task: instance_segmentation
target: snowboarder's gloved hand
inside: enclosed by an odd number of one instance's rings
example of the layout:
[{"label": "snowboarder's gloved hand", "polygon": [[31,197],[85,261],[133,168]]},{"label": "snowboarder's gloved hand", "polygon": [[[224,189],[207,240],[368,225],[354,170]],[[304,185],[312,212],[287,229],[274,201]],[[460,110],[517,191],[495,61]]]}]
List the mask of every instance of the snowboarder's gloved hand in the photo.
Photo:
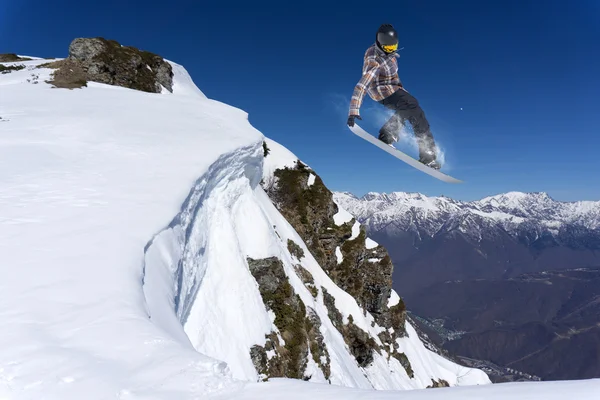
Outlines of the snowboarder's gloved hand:
[{"label": "snowboarder's gloved hand", "polygon": [[361,120],[363,119],[358,115],[350,115],[348,118],[347,125],[351,127],[353,127],[355,123],[355,118]]}]

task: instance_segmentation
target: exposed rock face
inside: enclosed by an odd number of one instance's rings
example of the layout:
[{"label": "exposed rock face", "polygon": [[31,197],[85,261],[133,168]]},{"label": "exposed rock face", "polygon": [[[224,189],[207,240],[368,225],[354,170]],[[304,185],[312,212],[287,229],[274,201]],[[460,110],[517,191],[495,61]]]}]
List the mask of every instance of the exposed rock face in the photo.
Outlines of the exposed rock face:
[{"label": "exposed rock face", "polygon": [[0,73],[5,74],[10,73],[14,71],[18,71],[23,69],[26,67],[23,65],[17,65],[5,66],[1,64],[0,65]]},{"label": "exposed rock face", "polygon": [[[347,324],[343,324],[343,317],[335,305],[335,299],[330,295],[326,289],[321,288],[324,298],[324,303],[328,311],[328,316],[334,325],[342,335],[351,353],[355,358],[361,367],[367,367],[373,360],[373,351],[379,351],[378,344],[364,331],[355,325],[351,315]],[[391,336],[388,338],[391,340]]]},{"label": "exposed rock face", "polygon": [[43,67],[56,69],[51,83],[60,88],[75,88],[86,86],[86,81],[91,81],[143,91],[153,93],[162,93],[163,87],[172,92],[173,88],[173,75],[172,66],[160,56],[146,51],[142,51],[132,47],[122,46],[118,42],[101,38],[76,38],[70,45],[68,58],[60,61],[43,65]]},{"label": "exposed rock face", "polygon": [[[406,310],[402,300],[393,307],[387,307],[391,292],[393,266],[385,248],[379,246],[367,250],[365,230],[361,227],[358,235],[353,235],[354,219],[341,225],[336,225],[334,217],[339,210],[330,191],[326,188],[319,176],[298,160],[296,167],[279,169],[274,172],[275,181],[263,186],[274,204],[302,238],[313,256],[336,284],[355,298],[359,305],[367,312],[371,313],[380,326],[393,329],[383,337],[384,348],[392,354],[396,348],[394,344],[397,338],[406,335],[405,326]],[[365,367],[372,363],[374,352],[380,352],[380,347],[372,337],[353,323],[352,317],[346,324],[335,306],[335,300],[325,289],[321,288],[330,319],[343,336],[348,347],[360,366]],[[403,364],[412,375],[408,359],[402,359]],[[336,255],[336,249],[343,255],[340,261]],[[314,181],[309,185],[310,175],[315,175]],[[290,253],[295,252],[293,246],[289,245]],[[306,278],[302,278],[305,284],[311,284]],[[301,270],[299,276],[303,275]]]},{"label": "exposed rock face", "polygon": [[[306,311],[306,307],[298,295],[294,291],[287,278],[281,261],[275,257],[257,260],[247,258],[250,271],[258,283],[260,292],[266,307],[275,314],[275,324],[285,344],[282,346],[278,335],[274,331],[266,337],[265,347],[256,345],[251,348],[250,355],[256,369],[265,380],[271,377],[284,377],[300,379],[307,379],[305,373],[310,349],[314,361],[322,370],[327,380],[330,374],[329,357],[327,350],[323,345],[323,337],[319,330],[321,323],[319,318],[313,310]],[[268,350],[275,354],[270,359],[267,354]]]},{"label": "exposed rock face", "polygon": [[436,380],[432,379],[432,384],[426,387],[429,388],[433,388],[448,387],[450,386],[448,382],[442,379]]},{"label": "exposed rock face", "polygon": [[149,92],[160,93],[163,86],[172,92],[172,80],[173,74],[171,65],[158,55],[131,47],[121,46],[118,42],[101,38],[78,38],[73,41],[69,48],[69,58],[78,61],[87,74],[88,80],[113,85]]},{"label": "exposed rock face", "polygon": [[[333,216],[339,211],[333,199],[332,194],[325,186],[319,176],[298,161],[296,169],[286,168],[275,171],[276,183],[266,188],[268,195],[279,210],[301,236],[315,258],[330,276],[335,283],[354,297],[362,307],[375,316],[380,324],[386,328],[391,326],[391,315],[387,303],[391,291],[393,266],[385,248],[367,249],[365,245],[366,233],[362,227],[359,236],[351,240],[354,220],[339,226],[335,224]],[[337,246],[343,255],[343,261],[339,264],[335,253]],[[308,184],[310,173],[317,177],[312,185]]]},{"label": "exposed rock face", "polygon": [[405,353],[401,352],[392,352],[391,356],[397,359],[404,368],[406,371],[409,377],[413,378],[414,376],[414,372],[410,363]]},{"label": "exposed rock face", "polygon": [[26,61],[31,60],[30,58],[20,57],[17,55],[13,53],[8,53],[4,54],[0,54],[0,62],[7,62]]},{"label": "exposed rock face", "polygon": [[323,372],[325,379],[329,379],[331,374],[330,361],[330,357],[327,348],[326,349],[324,338],[320,331],[321,321],[314,309],[307,307],[307,313],[308,315],[307,320],[308,334],[311,354],[316,364],[320,366]]},{"label": "exposed rock face", "polygon": [[73,58],[82,62],[90,62],[101,54],[107,50],[106,41],[98,38],[92,38],[88,39],[82,38],[77,38],[70,44],[69,49],[69,56]]}]

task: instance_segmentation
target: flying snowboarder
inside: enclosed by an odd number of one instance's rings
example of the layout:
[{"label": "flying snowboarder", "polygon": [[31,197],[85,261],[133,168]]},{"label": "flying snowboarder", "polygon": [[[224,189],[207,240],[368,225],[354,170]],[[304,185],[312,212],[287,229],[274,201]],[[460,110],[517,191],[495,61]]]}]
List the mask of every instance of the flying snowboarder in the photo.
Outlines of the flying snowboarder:
[{"label": "flying snowboarder", "polygon": [[391,24],[384,24],[377,30],[375,43],[367,49],[364,56],[363,73],[362,77],[355,87],[351,100],[347,125],[352,128],[355,124],[355,119],[360,119],[359,110],[366,91],[372,99],[389,109],[395,111],[394,115],[383,125],[379,132],[379,140],[387,144],[391,145],[398,140],[398,134],[405,120],[411,122],[419,147],[419,161],[427,166],[437,170],[441,169],[441,164],[437,161],[436,146],[427,119],[416,98],[405,90],[399,78],[397,61],[398,37],[397,32]]}]

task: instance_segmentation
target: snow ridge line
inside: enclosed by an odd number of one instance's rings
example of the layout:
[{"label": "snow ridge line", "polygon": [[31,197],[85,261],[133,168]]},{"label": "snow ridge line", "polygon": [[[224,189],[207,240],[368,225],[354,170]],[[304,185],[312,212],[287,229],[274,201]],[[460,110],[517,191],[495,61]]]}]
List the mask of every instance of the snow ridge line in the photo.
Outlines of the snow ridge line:
[{"label": "snow ridge line", "polygon": [[[178,260],[171,260],[170,282],[172,299],[171,310],[178,318],[181,328],[185,324],[206,270],[199,265],[206,250],[203,245],[190,241],[194,230],[201,229],[202,219],[198,220],[198,216],[206,203],[216,189],[226,186],[229,182],[243,178],[247,178],[249,186],[253,189],[259,184],[262,177],[263,159],[262,140],[245,147],[238,148],[232,152],[221,155],[193,185],[179,212],[164,229],[155,234],[146,245],[144,249],[145,256],[142,274],[142,284],[149,319],[154,318],[152,304],[156,302],[148,297],[157,295],[154,289],[148,291],[148,255],[154,247],[165,247],[165,235],[172,236],[171,240],[175,239],[177,249],[170,248],[178,254]],[[170,250],[164,248],[157,251],[164,254]],[[165,255],[166,260],[175,254]]]}]

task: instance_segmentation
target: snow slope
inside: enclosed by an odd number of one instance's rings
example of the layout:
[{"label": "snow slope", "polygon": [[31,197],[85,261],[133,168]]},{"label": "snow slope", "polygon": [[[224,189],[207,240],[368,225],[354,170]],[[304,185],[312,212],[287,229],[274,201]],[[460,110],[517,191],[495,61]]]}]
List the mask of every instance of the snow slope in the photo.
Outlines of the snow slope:
[{"label": "snow slope", "polygon": [[[509,383],[471,387],[461,387],[408,391],[400,393],[396,391],[372,391],[313,384],[305,382],[278,379],[264,384],[255,384],[247,385],[234,399],[239,400],[284,399],[295,400],[307,399],[322,400],[438,400],[550,400],[581,399],[589,400],[597,399],[600,392],[600,379],[579,381],[527,382]],[[233,399],[233,397],[217,396],[218,400]]]},{"label": "snow slope", "polygon": [[[283,395],[292,398],[390,398],[398,393],[365,391],[286,380],[263,384],[251,384],[234,378],[254,376],[247,359],[247,345],[262,340],[273,324],[246,269],[246,255],[259,258],[274,254],[282,258],[292,285],[305,302],[325,314],[321,301],[314,299],[291,269],[291,256],[281,241],[291,238],[307,249],[258,185],[263,176],[263,136],[248,123],[245,112],[206,98],[195,86],[183,68],[175,65],[174,93],[158,95],[92,83],[87,88],[74,90],[53,89],[44,82],[52,71],[34,68],[47,60],[21,62],[28,68],[0,76],[0,284],[0,399],[122,399],[279,398]],[[332,360],[333,384],[361,387],[422,387],[431,376],[446,378],[453,384],[483,383],[484,377],[476,370],[462,369],[425,349],[411,329],[399,345],[413,360],[416,378],[409,381],[398,366],[394,377],[381,358],[365,372],[356,367],[330,323],[324,318],[324,332]],[[302,265],[335,296],[337,307],[364,329],[374,329],[350,296],[335,287],[311,256],[302,259]],[[569,388],[584,395],[599,386],[591,380]],[[406,398],[458,393],[438,390],[407,393]],[[461,392],[488,397],[503,390],[489,385],[485,392]]]},{"label": "snow slope", "polygon": [[235,154],[236,164],[221,164],[222,178],[245,179],[245,158],[258,160],[263,135],[251,127],[242,111],[192,93],[196,90],[178,68],[174,95],[157,95],[98,84],[79,90],[54,89],[44,83],[51,71],[34,67],[44,61],[23,62],[28,68],[0,76],[0,267],[0,347],[0,397],[24,399],[139,398],[167,399],[192,398],[235,386],[225,363],[196,352],[179,324],[154,323],[148,312],[156,309],[156,319],[168,319],[169,298],[164,295],[173,289],[154,281],[154,286],[143,287],[145,265],[171,252],[144,254],[145,246],[177,215],[191,188],[206,181],[211,168]]}]

